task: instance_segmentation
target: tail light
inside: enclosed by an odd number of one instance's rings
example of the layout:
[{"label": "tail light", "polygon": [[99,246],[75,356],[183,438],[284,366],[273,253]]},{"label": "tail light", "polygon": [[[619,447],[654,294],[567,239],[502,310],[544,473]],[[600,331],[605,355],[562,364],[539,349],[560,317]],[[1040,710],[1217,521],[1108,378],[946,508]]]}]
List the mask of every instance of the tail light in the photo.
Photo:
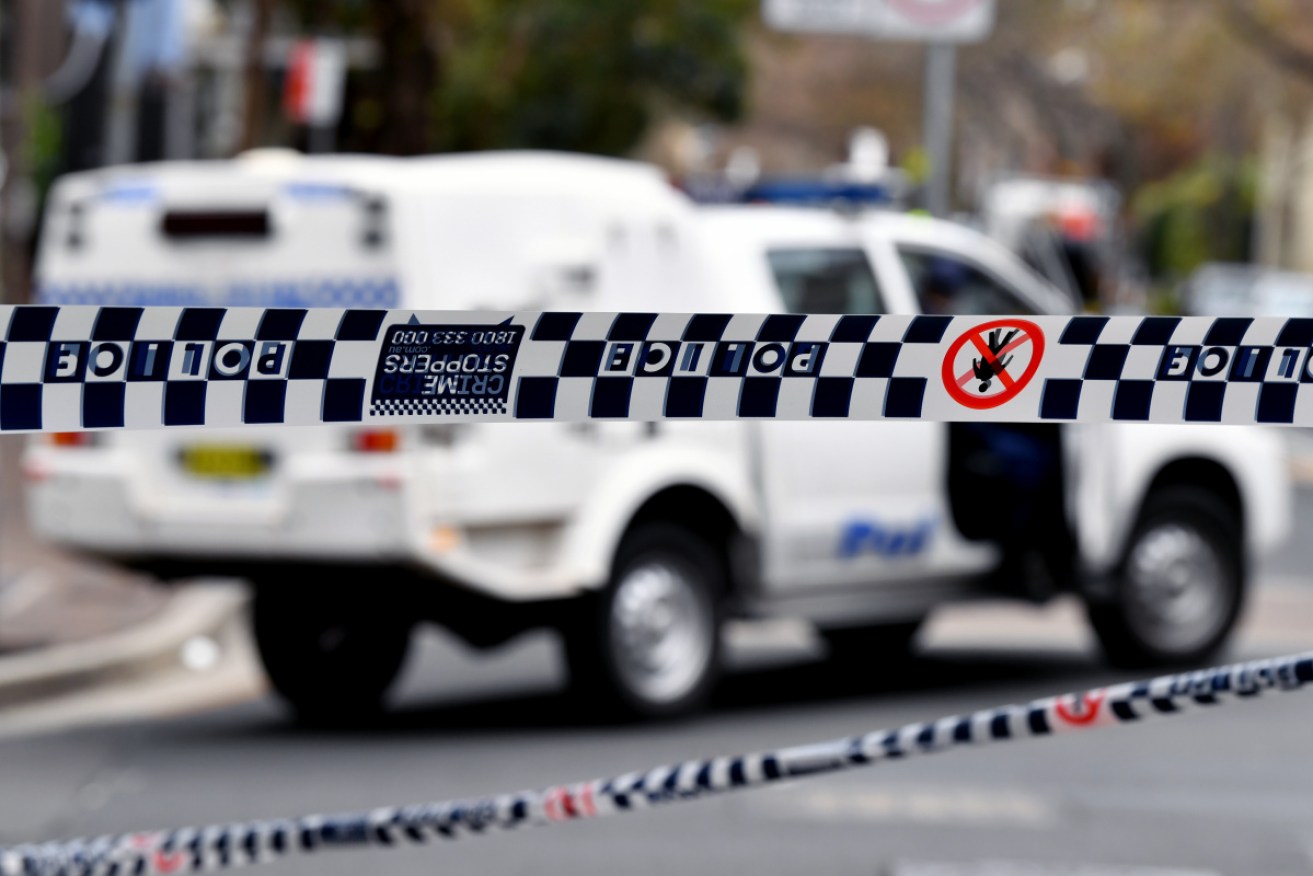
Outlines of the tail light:
[{"label": "tail light", "polygon": [[82,448],[96,446],[101,441],[98,434],[91,432],[54,432],[47,436],[48,443],[56,447],[69,448]]},{"label": "tail light", "polygon": [[354,451],[364,453],[392,453],[398,450],[400,441],[398,432],[391,429],[373,429],[357,431],[353,434],[351,447]]}]

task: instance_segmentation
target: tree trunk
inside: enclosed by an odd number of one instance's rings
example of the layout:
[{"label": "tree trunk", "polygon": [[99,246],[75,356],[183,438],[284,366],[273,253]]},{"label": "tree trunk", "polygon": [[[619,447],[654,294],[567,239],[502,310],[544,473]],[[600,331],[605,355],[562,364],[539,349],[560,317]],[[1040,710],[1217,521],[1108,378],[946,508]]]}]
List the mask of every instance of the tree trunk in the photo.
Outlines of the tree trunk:
[{"label": "tree trunk", "polygon": [[375,30],[381,52],[381,76],[385,89],[383,95],[384,117],[379,136],[379,150],[385,154],[406,155],[421,154],[432,150],[433,121],[432,102],[437,81],[439,60],[434,45],[432,23],[436,15],[436,5],[430,0],[395,0],[390,3],[375,4]]},{"label": "tree trunk", "polygon": [[265,44],[270,27],[275,0],[253,0],[254,12],[248,39],[245,61],[244,76],[243,123],[239,146],[240,150],[247,150],[261,144],[264,127],[264,117],[267,101],[267,73],[264,56]]}]

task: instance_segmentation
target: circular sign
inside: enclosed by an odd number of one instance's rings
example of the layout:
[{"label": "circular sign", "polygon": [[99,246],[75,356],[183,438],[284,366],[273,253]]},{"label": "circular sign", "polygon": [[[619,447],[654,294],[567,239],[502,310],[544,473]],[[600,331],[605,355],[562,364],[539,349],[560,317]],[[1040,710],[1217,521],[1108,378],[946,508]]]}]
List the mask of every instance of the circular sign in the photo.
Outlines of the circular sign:
[{"label": "circular sign", "polygon": [[961,405],[978,410],[988,409],[1000,406],[1018,395],[1032,379],[1038,368],[1044,352],[1044,336],[1038,325],[1028,320],[1005,318],[978,325],[964,333],[951,344],[944,358],[942,369],[943,383],[950,396]]},{"label": "circular sign", "polygon": [[1100,689],[1083,693],[1079,695],[1068,695],[1057,699],[1054,705],[1056,716],[1065,723],[1072,726],[1079,726],[1092,724],[1099,717],[1100,709],[1106,697],[1106,691]]},{"label": "circular sign", "polygon": [[981,4],[981,0],[889,0],[889,6],[901,13],[905,18],[917,24],[930,26],[947,24],[970,13]]}]

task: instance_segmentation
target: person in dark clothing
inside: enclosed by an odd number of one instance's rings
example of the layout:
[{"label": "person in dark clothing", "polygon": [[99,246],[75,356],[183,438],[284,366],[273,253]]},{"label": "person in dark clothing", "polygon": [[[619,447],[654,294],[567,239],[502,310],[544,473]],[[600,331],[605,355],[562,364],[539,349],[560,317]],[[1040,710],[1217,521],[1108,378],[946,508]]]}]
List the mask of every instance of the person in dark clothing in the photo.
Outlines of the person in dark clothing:
[{"label": "person in dark clothing", "polygon": [[1065,513],[1060,425],[1054,424],[1017,424],[963,423],[950,426],[949,491],[954,520],[960,532],[968,539],[994,542],[1001,548],[1002,560],[995,574],[999,590],[1036,599],[1069,586],[1074,572],[1075,543]]}]

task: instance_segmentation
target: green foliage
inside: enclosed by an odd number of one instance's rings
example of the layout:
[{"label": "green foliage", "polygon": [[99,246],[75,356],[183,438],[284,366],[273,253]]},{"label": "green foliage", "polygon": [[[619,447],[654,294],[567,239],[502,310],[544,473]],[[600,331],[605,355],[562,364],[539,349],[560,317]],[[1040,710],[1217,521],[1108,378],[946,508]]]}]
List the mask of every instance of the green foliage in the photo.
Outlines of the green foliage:
[{"label": "green foliage", "polygon": [[747,69],[739,41],[740,26],[755,5],[754,0],[460,0],[460,10],[444,16],[450,29],[435,100],[435,146],[455,150],[531,147],[621,155],[638,143],[655,110],[667,105],[729,122],[742,115]]},{"label": "green foliage", "polygon": [[31,99],[25,103],[23,128],[27,133],[27,153],[30,157],[33,181],[38,192],[44,193],[60,170],[60,165],[63,154],[63,130],[60,116],[43,101]]},{"label": "green foliage", "polygon": [[1204,262],[1242,260],[1247,256],[1249,220],[1253,213],[1256,194],[1257,172],[1253,159],[1235,160],[1210,153],[1166,178],[1142,188],[1134,198],[1133,209],[1140,226],[1145,229],[1145,255],[1152,274],[1159,277],[1177,278],[1184,277]]},{"label": "green foliage", "polygon": [[931,176],[932,165],[929,154],[924,148],[917,146],[906,151],[900,166],[911,182],[918,185],[926,182]]}]

